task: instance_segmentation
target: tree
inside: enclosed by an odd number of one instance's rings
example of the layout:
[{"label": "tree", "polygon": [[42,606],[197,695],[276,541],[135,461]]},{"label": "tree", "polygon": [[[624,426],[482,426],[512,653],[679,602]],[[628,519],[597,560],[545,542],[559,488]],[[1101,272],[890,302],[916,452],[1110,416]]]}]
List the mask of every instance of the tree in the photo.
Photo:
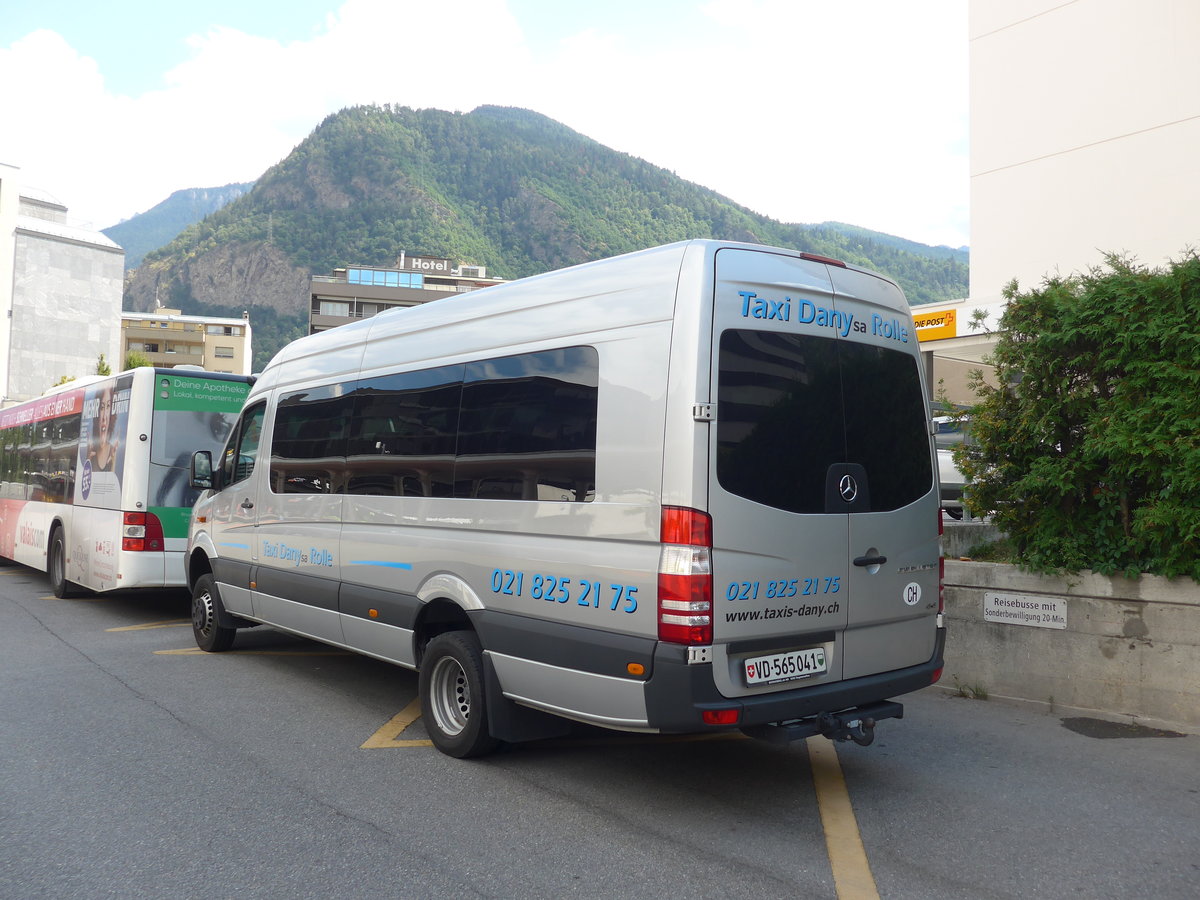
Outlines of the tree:
[{"label": "tree", "polygon": [[988,512],[1013,542],[1019,562],[1037,571],[1078,571],[1087,567],[1102,573],[1188,575],[1200,581],[1200,337],[1200,257],[1191,252],[1165,269],[1145,269],[1124,256],[1108,254],[1105,266],[1072,276],[1047,278],[1038,289],[1022,293],[1014,281],[1004,290],[1008,303],[993,360],[1001,388],[987,387],[978,376],[973,384],[981,400],[971,413],[975,445],[955,451],[960,466],[970,479],[969,500],[973,510]]},{"label": "tree", "polygon": [[154,364],[148,358],[139,352],[130,350],[126,354],[122,371],[128,370],[144,366],[150,366]]},{"label": "tree", "polygon": [[104,353],[100,353],[97,363],[96,370],[96,375],[107,376],[112,374],[111,366],[109,364],[106,360]]}]

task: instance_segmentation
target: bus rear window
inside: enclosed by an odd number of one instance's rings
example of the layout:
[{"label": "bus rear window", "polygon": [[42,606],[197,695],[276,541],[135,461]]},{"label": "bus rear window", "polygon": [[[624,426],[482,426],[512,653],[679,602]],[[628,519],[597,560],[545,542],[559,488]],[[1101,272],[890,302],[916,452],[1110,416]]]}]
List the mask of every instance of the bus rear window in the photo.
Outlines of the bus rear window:
[{"label": "bus rear window", "polygon": [[724,490],[765,505],[798,513],[825,513],[826,474],[831,464],[862,464],[868,476],[872,511],[894,510],[915,501],[931,489],[933,477],[925,408],[916,359],[901,351],[818,336],[732,329],[721,334],[719,356],[717,430],[717,477]]}]

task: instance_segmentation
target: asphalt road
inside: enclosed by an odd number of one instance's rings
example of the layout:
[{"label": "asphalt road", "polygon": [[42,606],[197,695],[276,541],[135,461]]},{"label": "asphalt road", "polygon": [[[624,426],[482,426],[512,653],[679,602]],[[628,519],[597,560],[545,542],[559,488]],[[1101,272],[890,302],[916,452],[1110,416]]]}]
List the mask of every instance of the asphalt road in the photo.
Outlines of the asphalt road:
[{"label": "asphalt road", "polygon": [[601,897],[832,897],[937,898],[1127,897],[1192,898],[1200,894],[1200,735],[1170,737],[1102,723],[1072,721],[995,701],[968,700],[934,688],[906,698],[906,718],[881,724],[873,747],[835,746],[864,860],[856,881],[833,875],[845,832],[827,849],[830,815],[816,795],[830,786],[802,743],[783,749],[738,737],[701,740],[622,735],[580,728],[571,739],[514,747],[481,761],[455,761],[430,748],[415,709],[416,676],[409,672],[265,629],[244,631],[229,654],[195,652],[185,597],[160,593],[59,600],[51,596],[44,574],[18,567],[0,570],[0,897]]}]

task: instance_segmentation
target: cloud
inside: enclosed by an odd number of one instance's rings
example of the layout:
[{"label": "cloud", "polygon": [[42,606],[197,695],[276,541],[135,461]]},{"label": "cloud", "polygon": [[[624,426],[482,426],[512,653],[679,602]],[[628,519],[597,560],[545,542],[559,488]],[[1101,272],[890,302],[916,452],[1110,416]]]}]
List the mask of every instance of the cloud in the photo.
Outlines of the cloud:
[{"label": "cloud", "polygon": [[0,143],[0,160],[22,167],[26,181],[58,196],[76,216],[103,228],[161,201],[173,190],[251,180],[288,154],[325,116],[346,106],[373,102],[466,111],[482,104],[527,106],[603,143],[660,165],[766,215],[790,222],[837,219],[931,242],[966,242],[966,32],[958,0],[818,2],[800,0],[700,0],[684,14],[678,2],[634,23],[617,13],[565,31],[553,15],[519,22],[504,0],[450,0],[440,5],[392,0],[346,0],[310,38],[287,43],[221,26],[191,36],[187,59],[163,75],[158,87],[131,98],[107,90],[101,68],[51,31],[37,31],[0,50],[0,84],[21,84],[24,90],[0,92],[0,116],[26,125]]},{"label": "cloud", "polygon": [[0,83],[7,87],[0,95],[0,113],[10,133],[1,147],[5,162],[28,170],[22,177],[31,186],[41,188],[69,206],[81,196],[99,201],[105,190],[99,185],[105,178],[102,154],[96,154],[97,144],[107,139],[124,116],[129,101],[106,93],[97,62],[76,52],[58,33],[39,29],[0,51]]}]

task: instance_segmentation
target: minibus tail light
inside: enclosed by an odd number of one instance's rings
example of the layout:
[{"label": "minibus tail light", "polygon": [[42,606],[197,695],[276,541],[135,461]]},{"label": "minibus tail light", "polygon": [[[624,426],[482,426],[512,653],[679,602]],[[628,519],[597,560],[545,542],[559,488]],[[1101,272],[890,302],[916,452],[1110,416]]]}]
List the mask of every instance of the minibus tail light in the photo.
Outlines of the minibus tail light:
[{"label": "minibus tail light", "polygon": [[847,268],[847,264],[841,260],[807,252],[803,252],[799,254],[801,258],[806,260],[839,267],[842,268]]},{"label": "minibus tail light", "polygon": [[133,512],[123,512],[122,550],[137,552],[145,551],[160,552],[164,549],[164,537],[161,523],[157,516],[151,513]]},{"label": "minibus tail light", "polygon": [[711,644],[713,636],[712,613],[712,566],[711,562],[712,534],[711,517],[700,511],[679,507],[663,507],[660,534],[661,540],[658,579],[658,636],[661,641],[691,645]]}]

